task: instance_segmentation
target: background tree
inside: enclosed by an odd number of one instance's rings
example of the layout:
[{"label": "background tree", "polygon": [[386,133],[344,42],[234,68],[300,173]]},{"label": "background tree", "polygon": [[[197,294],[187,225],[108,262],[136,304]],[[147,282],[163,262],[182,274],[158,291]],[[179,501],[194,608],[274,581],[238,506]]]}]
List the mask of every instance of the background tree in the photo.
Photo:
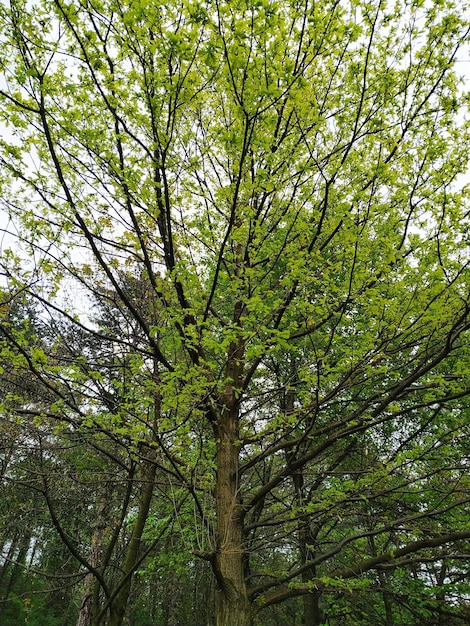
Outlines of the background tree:
[{"label": "background tree", "polygon": [[[376,586],[388,624],[394,619],[387,591],[396,567],[412,576],[421,565],[451,559],[457,569],[469,537],[466,433],[468,409],[468,208],[459,181],[468,164],[468,126],[461,113],[466,97],[454,71],[460,49],[469,32],[462,6],[449,0],[430,7],[420,2],[329,2],[321,4],[252,1],[192,3],[38,2],[32,6],[17,0],[1,10],[1,40],[6,53],[3,62],[2,119],[13,131],[1,144],[4,205],[15,225],[19,247],[3,256],[3,270],[11,294],[27,293],[55,320],[62,319],[115,353],[121,375],[105,379],[89,353],[74,349],[66,372],[43,350],[37,351],[6,328],[4,337],[57,400],[48,407],[58,422],[68,424],[69,415],[123,446],[140,468],[141,499],[120,580],[93,619],[118,626],[123,620],[151,509],[157,470],[166,476],[166,494],[177,493],[176,510],[190,497],[193,503],[192,534],[192,552],[210,564],[215,584],[215,608],[217,625],[248,626],[262,610],[276,620],[276,605],[303,597],[304,624],[337,617],[327,594]],[[110,322],[90,315],[90,303],[116,306],[127,333],[121,338]],[[425,587],[441,586],[429,567]],[[81,561],[99,582],[100,572]]]}]

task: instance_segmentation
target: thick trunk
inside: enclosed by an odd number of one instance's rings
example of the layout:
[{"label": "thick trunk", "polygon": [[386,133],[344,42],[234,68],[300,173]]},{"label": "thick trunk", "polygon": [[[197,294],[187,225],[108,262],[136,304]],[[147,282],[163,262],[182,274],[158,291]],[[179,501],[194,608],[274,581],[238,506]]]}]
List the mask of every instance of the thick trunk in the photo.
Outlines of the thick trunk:
[{"label": "thick trunk", "polygon": [[[244,517],[240,494],[239,471],[240,438],[239,427],[240,410],[239,393],[242,384],[244,365],[244,343],[241,332],[239,337],[231,343],[227,354],[226,383],[224,393],[220,399],[220,411],[217,421],[214,425],[214,433],[217,450],[216,506],[217,516],[217,533],[216,552],[213,567],[217,583],[215,598],[216,626],[250,626],[252,622],[252,613],[247,591],[244,570]],[[244,306],[241,300],[234,305],[233,321],[241,330]],[[240,276],[243,262],[241,245],[238,245],[236,274]]]},{"label": "thick trunk", "polygon": [[227,597],[219,598],[216,604],[216,622],[217,626],[250,626],[252,622],[250,607],[246,603],[244,599],[240,600],[240,596],[236,595],[231,598]]},{"label": "thick trunk", "polygon": [[214,566],[218,587],[216,594],[216,626],[249,626],[251,622],[251,607],[248,599],[243,567],[243,514],[240,498],[238,479],[239,445],[238,438],[238,408],[234,402],[230,407],[227,402],[228,407],[222,414],[216,427],[215,432],[218,449],[217,454],[217,485],[216,489],[217,509],[217,526],[218,542]]}]

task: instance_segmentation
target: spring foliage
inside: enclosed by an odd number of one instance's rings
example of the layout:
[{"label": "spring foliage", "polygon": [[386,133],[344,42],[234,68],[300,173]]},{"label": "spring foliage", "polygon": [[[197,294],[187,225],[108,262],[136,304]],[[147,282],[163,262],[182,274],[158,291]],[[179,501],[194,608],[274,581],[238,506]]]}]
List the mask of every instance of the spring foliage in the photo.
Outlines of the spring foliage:
[{"label": "spring foliage", "polygon": [[[361,0],[309,3],[245,0],[230,2],[65,1],[13,2],[0,8],[2,138],[0,144],[2,203],[9,220],[3,261],[2,355],[9,367],[28,373],[42,391],[27,403],[23,392],[6,394],[1,408],[6,421],[33,420],[39,429],[50,423],[60,437],[94,432],[124,447],[131,461],[173,501],[186,551],[207,560],[215,579],[218,624],[248,624],[256,612],[296,596],[310,597],[311,624],[321,620],[320,590],[370,585],[396,567],[450,558],[468,537],[468,450],[466,444],[470,363],[467,345],[469,322],[468,193],[464,185],[470,147],[464,86],[458,75],[460,52],[469,32],[465,8],[454,2],[369,2]],[[27,326],[10,322],[12,304],[25,298],[35,306],[48,338],[32,342]],[[150,503],[133,519],[142,539],[170,529],[168,507],[152,512]],[[80,566],[94,573],[85,557]],[[136,555],[129,572],[140,568]]]}]

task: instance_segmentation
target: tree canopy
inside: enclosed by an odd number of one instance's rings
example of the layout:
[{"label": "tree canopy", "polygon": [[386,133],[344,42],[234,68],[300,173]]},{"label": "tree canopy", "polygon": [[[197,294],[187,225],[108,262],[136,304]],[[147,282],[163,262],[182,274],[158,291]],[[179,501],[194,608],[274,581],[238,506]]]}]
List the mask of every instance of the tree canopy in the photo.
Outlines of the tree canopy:
[{"label": "tree canopy", "polygon": [[[466,9],[460,2],[337,0],[323,3],[267,0],[204,1],[14,0],[0,7],[0,122],[1,204],[6,217],[1,262],[0,321],[3,519],[11,507],[21,512],[22,523],[1,534],[1,575],[10,581],[1,606],[8,610],[36,586],[58,610],[47,618],[85,626],[182,622],[204,603],[201,619],[219,626],[248,626],[261,623],[364,624],[467,623],[469,521],[469,200],[465,180],[469,159],[468,97],[458,64],[470,31]],[[60,601],[50,594],[54,585],[63,590]],[[158,589],[165,600],[160,607],[152,597]]]}]

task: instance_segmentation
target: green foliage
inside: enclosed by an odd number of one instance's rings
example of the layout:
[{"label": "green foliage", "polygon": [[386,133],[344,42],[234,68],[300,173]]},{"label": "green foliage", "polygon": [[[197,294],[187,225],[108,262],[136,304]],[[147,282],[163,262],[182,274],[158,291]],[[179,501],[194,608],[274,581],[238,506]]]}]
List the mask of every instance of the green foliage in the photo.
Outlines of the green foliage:
[{"label": "green foliage", "polygon": [[[210,569],[220,616],[239,609],[251,607],[273,622],[285,619],[284,602],[330,623],[386,622],[395,610],[396,620],[431,619],[438,612],[437,594],[462,600],[467,592],[461,581],[468,530],[469,303],[468,191],[462,183],[469,161],[468,97],[457,73],[460,51],[469,34],[465,11],[458,1],[372,3],[361,0],[304,4],[259,0],[193,2],[16,0],[0,8],[2,138],[0,144],[2,206],[12,224],[0,263],[4,280],[0,294],[1,419],[5,440],[2,476],[10,499],[29,489],[36,497],[25,500],[24,544],[45,536],[38,571],[64,566],[77,596],[92,598],[95,625],[106,616],[117,626],[144,596],[148,607],[135,620],[175,621],[194,605],[179,596],[180,607],[151,603],[152,585],[161,590],[163,580],[208,592]],[[400,600],[406,588],[415,601],[416,615]],[[439,579],[435,568],[441,562],[452,563]],[[15,537],[9,529],[1,544],[6,550]],[[130,580],[138,571],[142,597]]]}]

